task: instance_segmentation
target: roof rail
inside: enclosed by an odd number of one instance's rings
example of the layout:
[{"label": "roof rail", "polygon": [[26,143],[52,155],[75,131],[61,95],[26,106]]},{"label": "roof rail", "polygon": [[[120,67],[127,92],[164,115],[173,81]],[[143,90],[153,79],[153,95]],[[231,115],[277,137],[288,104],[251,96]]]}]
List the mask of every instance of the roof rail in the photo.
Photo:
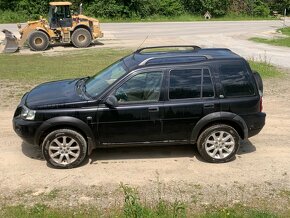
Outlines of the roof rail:
[{"label": "roof rail", "polygon": [[197,50],[202,49],[198,46],[194,45],[176,45],[172,46],[159,46],[147,47],[141,48],[136,50],[135,53],[141,53],[141,51],[152,49],[167,48],[192,48],[193,50]]},{"label": "roof rail", "polygon": [[171,54],[171,56],[155,57],[151,57],[146,59],[139,64],[139,66],[144,66],[149,62],[152,60],[160,59],[173,58],[179,58],[194,57],[198,58],[202,57],[207,59],[211,59],[213,58],[209,55],[190,55],[186,54],[188,55],[172,56]]}]

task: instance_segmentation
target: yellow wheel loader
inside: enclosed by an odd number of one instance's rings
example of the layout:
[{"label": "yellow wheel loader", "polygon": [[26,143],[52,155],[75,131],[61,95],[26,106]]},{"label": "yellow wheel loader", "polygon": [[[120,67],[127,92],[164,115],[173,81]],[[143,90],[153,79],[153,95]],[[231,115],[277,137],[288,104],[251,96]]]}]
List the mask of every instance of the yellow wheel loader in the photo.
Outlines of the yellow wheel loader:
[{"label": "yellow wheel loader", "polygon": [[14,53],[23,46],[26,42],[32,51],[44,51],[51,45],[58,43],[72,43],[76,47],[81,48],[88,47],[95,39],[103,37],[103,33],[101,31],[99,21],[96,19],[82,15],[82,4],[80,5],[79,14],[72,14],[70,7],[73,4],[70,2],[50,2],[50,6],[48,20],[41,18],[37,21],[31,21],[27,22],[27,25],[22,28],[20,24],[17,25],[21,36],[18,40],[10,31],[6,30],[1,31],[5,34],[4,47],[4,52]]}]

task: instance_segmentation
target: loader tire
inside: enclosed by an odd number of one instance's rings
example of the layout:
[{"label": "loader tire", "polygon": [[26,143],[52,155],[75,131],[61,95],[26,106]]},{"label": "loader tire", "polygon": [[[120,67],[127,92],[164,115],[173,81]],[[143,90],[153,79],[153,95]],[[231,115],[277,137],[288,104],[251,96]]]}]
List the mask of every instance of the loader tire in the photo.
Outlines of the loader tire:
[{"label": "loader tire", "polygon": [[91,44],[92,38],[90,32],[86,29],[82,28],[78,28],[80,29],[75,30],[72,35],[72,39],[71,39],[74,46],[78,48],[83,48],[87,47]]},{"label": "loader tire", "polygon": [[28,38],[28,44],[31,50],[34,51],[42,51],[46,50],[49,45],[49,38],[46,33],[45,33],[41,31],[35,31],[31,33]]}]

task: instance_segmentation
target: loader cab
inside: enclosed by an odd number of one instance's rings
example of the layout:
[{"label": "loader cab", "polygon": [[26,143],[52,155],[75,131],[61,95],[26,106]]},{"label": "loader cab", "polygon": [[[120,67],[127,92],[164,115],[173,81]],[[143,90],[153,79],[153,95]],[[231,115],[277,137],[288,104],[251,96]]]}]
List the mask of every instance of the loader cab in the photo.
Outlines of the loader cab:
[{"label": "loader cab", "polygon": [[73,4],[69,2],[50,2],[49,16],[49,20],[50,28],[53,29],[61,28],[66,27],[72,27],[72,23],[73,21],[70,9],[70,6]]}]

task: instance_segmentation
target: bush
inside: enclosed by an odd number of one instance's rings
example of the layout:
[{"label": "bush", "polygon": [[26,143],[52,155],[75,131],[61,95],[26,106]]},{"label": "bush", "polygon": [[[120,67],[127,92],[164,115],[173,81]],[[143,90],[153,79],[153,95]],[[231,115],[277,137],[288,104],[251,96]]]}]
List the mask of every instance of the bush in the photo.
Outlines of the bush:
[{"label": "bush", "polygon": [[260,6],[256,6],[253,10],[253,15],[258,17],[259,16],[264,17],[269,16],[270,12],[270,10],[267,6],[263,5],[258,5]]},{"label": "bush", "polygon": [[0,9],[0,23],[8,23],[21,22],[29,20],[29,17],[25,14],[27,13],[19,12],[15,12],[10,10],[2,11]]},{"label": "bush", "polygon": [[123,8],[121,4],[117,4],[119,3],[115,0],[101,0],[93,2],[89,5],[85,5],[85,9],[87,13],[95,17],[111,18],[118,17],[123,17]]},{"label": "bush", "polygon": [[213,16],[225,16],[228,11],[229,5],[229,0],[222,0],[224,1],[216,0],[201,0],[201,4],[203,7],[203,12],[209,11]]},{"label": "bush", "polygon": [[264,17],[269,16],[270,12],[270,10],[267,4],[265,3],[261,0],[255,0],[253,6],[252,14],[255,16],[260,16]]},{"label": "bush", "polygon": [[183,5],[182,5],[181,1],[177,0],[158,0],[160,1],[156,1],[156,6],[158,9],[157,13],[158,15],[169,16],[174,16],[183,14],[185,10],[184,9]]}]

